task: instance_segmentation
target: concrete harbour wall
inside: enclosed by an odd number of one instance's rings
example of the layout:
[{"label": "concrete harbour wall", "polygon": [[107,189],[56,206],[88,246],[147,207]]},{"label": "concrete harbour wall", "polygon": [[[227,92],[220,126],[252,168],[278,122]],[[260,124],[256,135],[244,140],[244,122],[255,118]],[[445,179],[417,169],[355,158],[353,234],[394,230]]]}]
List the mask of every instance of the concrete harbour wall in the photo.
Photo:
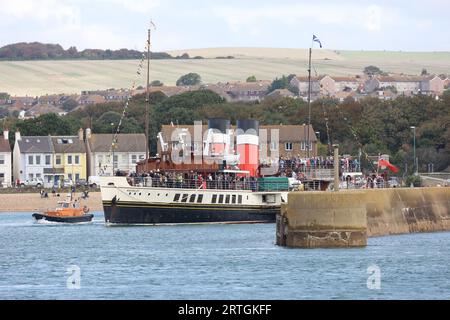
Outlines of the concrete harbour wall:
[{"label": "concrete harbour wall", "polygon": [[450,231],[450,188],[395,188],[393,189],[345,190],[337,192],[293,192],[288,194],[288,203],[283,205],[280,213],[277,217],[277,244],[290,247],[302,247],[306,248],[323,247],[344,247],[365,246],[367,242],[367,237],[417,232]]}]

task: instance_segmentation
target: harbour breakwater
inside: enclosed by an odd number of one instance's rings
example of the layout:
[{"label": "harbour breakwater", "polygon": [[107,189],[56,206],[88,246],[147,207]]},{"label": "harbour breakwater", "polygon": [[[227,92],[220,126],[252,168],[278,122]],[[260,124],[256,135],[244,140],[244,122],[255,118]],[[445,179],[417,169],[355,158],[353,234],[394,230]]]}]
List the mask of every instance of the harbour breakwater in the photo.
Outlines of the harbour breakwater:
[{"label": "harbour breakwater", "polygon": [[[35,193],[0,193],[0,212],[32,212],[45,210],[56,207],[58,201],[65,200],[66,193],[61,193],[59,198],[50,194],[48,198],[41,198],[40,194],[37,192]],[[90,192],[89,197],[85,200],[81,200],[81,205],[86,205],[92,211],[102,211],[101,192]],[[75,196],[77,198],[81,196],[81,193],[76,193]]]},{"label": "harbour breakwater", "polygon": [[276,238],[277,244],[282,246],[311,248],[318,247],[348,247],[365,246],[367,242],[367,237],[420,232],[450,231],[450,188],[441,188],[403,188],[356,190],[342,190],[338,192],[293,192],[288,194],[288,202],[282,205],[281,211],[277,218],[277,227]]}]

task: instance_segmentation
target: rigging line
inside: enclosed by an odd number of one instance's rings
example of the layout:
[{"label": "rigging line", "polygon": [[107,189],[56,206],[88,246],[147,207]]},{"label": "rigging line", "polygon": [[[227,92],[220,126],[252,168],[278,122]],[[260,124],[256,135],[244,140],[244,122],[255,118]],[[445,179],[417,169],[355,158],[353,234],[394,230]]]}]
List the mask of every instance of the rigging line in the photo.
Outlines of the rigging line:
[{"label": "rigging line", "polygon": [[327,135],[327,139],[328,143],[327,142],[328,148],[328,154],[331,155],[332,151],[332,146],[330,136],[329,123],[325,106],[322,100],[322,104],[321,102],[324,117],[325,121],[326,131]]},{"label": "rigging line", "polygon": [[[137,76],[134,77],[136,78],[132,83],[130,91],[129,89],[129,94],[126,99],[123,109],[122,114],[115,131],[111,144],[109,153],[111,158],[113,150],[115,148],[115,144],[117,143],[118,134],[120,133],[120,129],[123,121],[126,115],[126,112],[134,94],[136,89],[135,90],[136,83],[139,78],[141,70],[143,65],[143,61],[145,57],[145,53],[144,53],[140,61],[136,72]],[[114,163],[114,159],[112,159],[112,163]],[[146,45],[145,50],[147,50],[147,46]]]}]

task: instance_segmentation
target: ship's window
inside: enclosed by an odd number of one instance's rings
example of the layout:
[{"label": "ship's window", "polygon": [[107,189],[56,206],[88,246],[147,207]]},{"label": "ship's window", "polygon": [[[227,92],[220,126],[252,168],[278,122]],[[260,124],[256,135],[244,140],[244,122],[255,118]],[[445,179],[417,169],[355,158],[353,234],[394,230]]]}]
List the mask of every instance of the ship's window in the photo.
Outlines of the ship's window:
[{"label": "ship's window", "polygon": [[215,203],[216,203],[217,199],[217,195],[215,194],[213,194],[212,197],[212,201],[210,202]]},{"label": "ship's window", "polygon": [[241,204],[242,204],[242,195],[238,195],[238,203]]},{"label": "ship's window", "polygon": [[202,203],[203,198],[203,194],[199,194],[197,199],[197,203]]},{"label": "ship's window", "polygon": [[232,204],[235,204],[236,202],[236,195],[232,195]]},{"label": "ship's window", "polygon": [[150,196],[150,193],[148,193],[148,196]]},{"label": "ship's window", "polygon": [[224,197],[224,196],[222,193],[220,196],[219,194],[219,199],[218,203],[223,203]]},{"label": "ship's window", "polygon": [[133,193],[129,192],[129,196],[130,195]]},{"label": "ship's window", "polygon": [[193,203],[194,201],[195,203],[196,194],[192,194],[189,199],[189,202]]},{"label": "ship's window", "polygon": [[173,201],[176,202],[180,199],[180,194],[175,194]]},{"label": "ship's window", "polygon": [[226,204],[230,203],[230,195],[226,195],[225,199],[225,203],[228,203]]},{"label": "ship's window", "polygon": [[187,202],[188,196],[188,194],[183,194],[183,196],[181,200],[181,202]]},{"label": "ship's window", "polygon": [[138,194],[141,196],[141,193]]},{"label": "ship's window", "polygon": [[166,196],[167,198],[168,194],[167,192],[165,196]]}]

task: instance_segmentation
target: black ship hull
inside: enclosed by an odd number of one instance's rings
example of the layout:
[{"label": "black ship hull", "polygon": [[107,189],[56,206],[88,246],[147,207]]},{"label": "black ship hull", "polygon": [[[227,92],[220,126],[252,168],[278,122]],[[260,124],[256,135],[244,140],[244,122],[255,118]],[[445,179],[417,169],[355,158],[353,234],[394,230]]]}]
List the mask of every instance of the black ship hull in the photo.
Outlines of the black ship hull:
[{"label": "black ship hull", "polygon": [[31,216],[37,220],[44,220],[53,222],[68,223],[74,223],[89,222],[93,219],[93,214],[85,214],[81,216],[67,217],[63,217],[51,216],[43,214],[37,213],[33,213]]},{"label": "black ship hull", "polygon": [[211,223],[271,223],[275,222],[276,213],[281,209],[275,206],[271,207],[242,207],[238,208],[234,207],[198,206],[182,206],[139,204],[113,204],[104,202],[103,204],[105,219],[106,223],[117,224],[133,224],[137,225],[142,224],[146,225],[169,224]]}]

